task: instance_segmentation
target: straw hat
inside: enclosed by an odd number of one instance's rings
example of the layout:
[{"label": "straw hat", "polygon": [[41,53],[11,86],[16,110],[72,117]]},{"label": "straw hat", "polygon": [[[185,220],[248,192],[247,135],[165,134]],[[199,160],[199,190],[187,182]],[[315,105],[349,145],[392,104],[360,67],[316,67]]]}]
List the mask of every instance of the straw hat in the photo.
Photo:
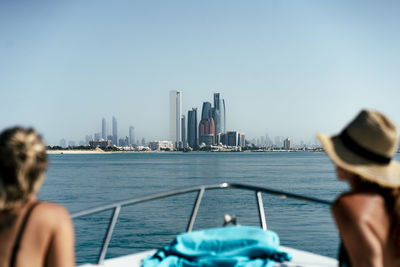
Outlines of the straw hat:
[{"label": "straw hat", "polygon": [[333,136],[329,136],[322,134],[318,134],[317,137],[328,155],[335,164],[347,170],[355,173],[364,179],[378,184],[385,187],[400,187],[400,163],[392,159],[394,154],[398,148],[398,133],[395,125],[388,117],[376,111],[368,110],[362,110],[353,121],[346,126],[340,134]]}]

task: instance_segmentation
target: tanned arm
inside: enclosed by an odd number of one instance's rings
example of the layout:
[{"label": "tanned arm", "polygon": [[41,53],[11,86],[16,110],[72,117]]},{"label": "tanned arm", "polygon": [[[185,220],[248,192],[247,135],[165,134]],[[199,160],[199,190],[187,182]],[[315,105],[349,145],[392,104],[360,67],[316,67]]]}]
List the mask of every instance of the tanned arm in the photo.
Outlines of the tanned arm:
[{"label": "tanned arm", "polygon": [[73,227],[73,223],[67,210],[61,206],[54,204],[52,212],[56,218],[53,225],[53,230],[47,253],[46,260],[46,267],[71,267],[75,266],[75,254],[74,250],[75,244],[75,235]]}]

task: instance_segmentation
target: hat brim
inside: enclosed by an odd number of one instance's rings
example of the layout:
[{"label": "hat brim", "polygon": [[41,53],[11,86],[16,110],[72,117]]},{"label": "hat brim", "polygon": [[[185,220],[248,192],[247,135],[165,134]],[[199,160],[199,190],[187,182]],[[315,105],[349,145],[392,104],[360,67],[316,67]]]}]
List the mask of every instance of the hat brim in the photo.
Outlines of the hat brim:
[{"label": "hat brim", "polygon": [[388,164],[377,163],[367,159],[355,153],[346,147],[338,136],[332,136],[332,137],[322,134],[318,134],[316,137],[321,143],[326,153],[334,163],[342,168],[357,174],[364,179],[378,184],[384,187],[400,187],[400,163],[392,159]]}]

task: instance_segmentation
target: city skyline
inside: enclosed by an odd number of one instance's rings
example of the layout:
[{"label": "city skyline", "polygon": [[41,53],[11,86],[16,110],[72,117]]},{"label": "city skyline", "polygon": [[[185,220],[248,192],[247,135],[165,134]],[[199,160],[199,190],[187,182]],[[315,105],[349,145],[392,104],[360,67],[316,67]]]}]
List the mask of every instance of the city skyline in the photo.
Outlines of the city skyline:
[{"label": "city skyline", "polygon": [[[170,133],[169,140],[165,139],[155,140],[147,140],[155,147],[160,146],[160,141],[162,146],[169,145],[168,140],[175,149],[184,149],[190,147],[195,150],[204,145],[208,146],[212,145],[245,146],[245,133],[241,133],[237,131],[225,131],[226,125],[225,99],[222,99],[220,93],[213,93],[214,105],[207,101],[203,102],[201,115],[199,124],[197,124],[197,106],[187,111],[187,125],[185,113],[182,109],[182,91],[172,90],[169,93],[169,109],[170,123],[169,127]],[[147,145],[144,136],[141,142],[135,140],[134,133],[135,128],[129,125],[129,135],[124,137],[118,138],[118,130],[116,117],[112,115],[112,133],[106,118],[103,117],[101,121],[101,132],[85,136],[85,141],[78,141],[72,140],[68,141],[63,138],[59,141],[59,146],[63,147],[70,146],[80,146],[87,145],[94,146],[89,141],[94,141],[98,146],[101,142],[108,141],[112,142],[108,144],[123,147],[141,145]],[[246,142],[250,145],[255,145],[261,148],[282,148],[289,149],[293,147],[302,148],[315,146],[314,144],[306,143],[301,139],[294,147],[293,140],[287,136],[275,136],[275,142],[266,135],[259,138],[252,138]]]},{"label": "city skyline", "polygon": [[315,0],[293,1],[255,1],[250,3],[228,0],[191,2],[177,0],[169,3],[160,3],[116,0],[113,4],[103,0],[57,2],[20,0],[22,1],[0,1],[0,59],[0,97],[3,101],[1,107],[0,130],[16,125],[32,126],[43,135],[48,145],[58,145],[61,138],[68,140],[85,141],[85,135],[100,132],[102,118],[117,117],[119,137],[129,136],[129,127],[134,124],[136,139],[159,140],[169,138],[168,103],[165,99],[169,90],[183,90],[182,109],[184,113],[196,106],[200,115],[203,100],[213,103],[213,92],[219,92],[229,104],[226,108],[226,131],[235,130],[246,133],[246,139],[259,138],[267,133],[275,143],[275,137],[291,137],[294,141],[315,142],[315,133],[335,134],[363,108],[377,109],[391,118],[400,127],[400,114],[397,101],[400,96],[400,76],[396,73],[400,66],[400,38],[397,31],[400,25],[400,1],[388,1],[382,4],[375,1],[321,1]]}]

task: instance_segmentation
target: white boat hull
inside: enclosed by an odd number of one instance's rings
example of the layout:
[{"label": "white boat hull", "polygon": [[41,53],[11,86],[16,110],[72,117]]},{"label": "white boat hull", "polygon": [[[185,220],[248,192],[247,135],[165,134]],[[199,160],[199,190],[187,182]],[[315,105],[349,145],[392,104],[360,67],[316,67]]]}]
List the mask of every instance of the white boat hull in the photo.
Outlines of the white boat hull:
[{"label": "white boat hull", "polygon": [[[275,267],[338,267],[338,261],[332,258],[308,252],[287,247],[281,246],[280,249],[291,254],[293,258],[291,262],[276,263]],[[103,264],[99,265],[95,264],[87,264],[81,265],[78,267],[92,267],[96,266],[111,267],[141,267],[141,260],[146,257],[155,253],[156,249],[142,252],[123,256],[110,259],[106,259]]]}]

